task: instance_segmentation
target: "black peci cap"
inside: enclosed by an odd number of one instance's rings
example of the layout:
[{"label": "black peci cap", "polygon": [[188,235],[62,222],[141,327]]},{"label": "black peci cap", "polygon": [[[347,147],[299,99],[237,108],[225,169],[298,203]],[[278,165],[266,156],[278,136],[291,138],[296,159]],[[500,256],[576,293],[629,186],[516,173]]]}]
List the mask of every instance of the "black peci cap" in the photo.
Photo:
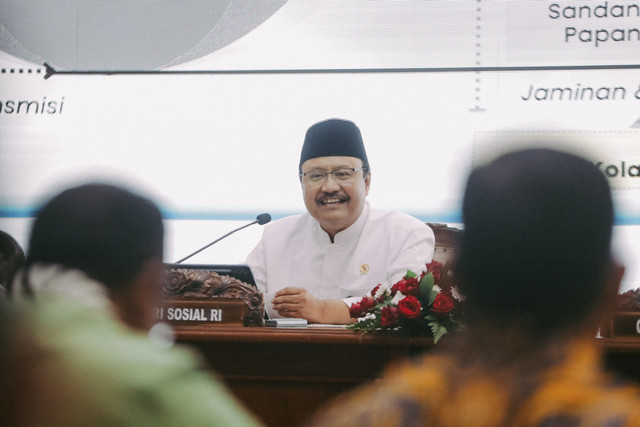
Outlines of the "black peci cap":
[{"label": "black peci cap", "polygon": [[360,130],[353,122],[340,119],[331,119],[314,124],[308,129],[305,138],[300,158],[299,169],[301,171],[302,164],[307,160],[320,157],[335,156],[342,156],[355,157],[361,159],[366,170],[369,171],[369,165],[363,141]]}]

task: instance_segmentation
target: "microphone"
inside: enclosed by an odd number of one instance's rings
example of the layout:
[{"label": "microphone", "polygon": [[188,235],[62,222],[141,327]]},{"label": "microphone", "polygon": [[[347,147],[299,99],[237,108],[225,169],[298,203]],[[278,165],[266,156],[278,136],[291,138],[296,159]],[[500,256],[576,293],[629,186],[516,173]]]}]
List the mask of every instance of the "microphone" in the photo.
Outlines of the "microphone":
[{"label": "microphone", "polygon": [[271,220],[271,215],[268,213],[262,213],[257,216],[255,220],[249,223],[231,231],[201,248],[187,256],[175,262],[175,264],[179,264],[195,255],[200,252],[232,234],[240,230],[255,224],[263,225],[269,223]]},{"label": "microphone", "polygon": [[259,223],[257,224],[260,225],[264,225],[271,221],[271,215],[268,213],[263,213],[258,215],[255,222]]}]

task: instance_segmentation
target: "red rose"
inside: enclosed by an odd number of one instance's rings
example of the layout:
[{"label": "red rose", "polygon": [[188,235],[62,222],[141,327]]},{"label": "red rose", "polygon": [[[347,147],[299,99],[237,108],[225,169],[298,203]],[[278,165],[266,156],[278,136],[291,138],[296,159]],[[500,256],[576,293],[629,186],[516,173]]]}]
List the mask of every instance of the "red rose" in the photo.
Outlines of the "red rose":
[{"label": "red rose", "polygon": [[399,301],[398,306],[399,313],[402,317],[410,319],[416,318],[420,315],[421,311],[421,305],[419,301],[416,297],[409,295]]},{"label": "red rose", "polygon": [[350,317],[355,318],[361,317],[364,312],[362,309],[361,304],[360,302],[355,302],[349,307],[349,311]]},{"label": "red rose", "polygon": [[438,284],[440,280],[441,274],[443,268],[443,264],[440,262],[434,260],[426,265],[427,269],[427,272],[431,272],[433,275],[435,284]]},{"label": "red rose", "polygon": [[355,318],[362,317],[366,312],[375,307],[376,303],[374,299],[370,297],[363,297],[360,301],[352,304],[349,308],[350,317]]},{"label": "red rose", "polygon": [[392,307],[386,306],[381,309],[381,326],[385,327],[394,325],[398,322],[399,316],[399,312],[397,307]]},{"label": "red rose", "polygon": [[376,299],[377,302],[382,302],[385,298],[385,294],[383,291],[381,294],[378,298],[375,298],[375,296],[378,291],[382,285],[383,284],[378,284],[371,292],[372,297]]},{"label": "red rose", "polygon": [[401,279],[401,280],[395,283],[391,288],[390,293],[392,297],[396,295],[396,294],[400,289],[400,288],[404,282],[404,279]]},{"label": "red rose", "polygon": [[375,295],[378,290],[378,289],[383,285],[379,284],[371,291],[371,295],[374,296],[375,296]]},{"label": "red rose", "polygon": [[360,305],[363,312],[366,312],[375,307],[376,303],[376,302],[373,298],[369,297],[363,297],[361,301],[360,300]]},{"label": "red rose", "polygon": [[405,279],[400,282],[399,291],[403,294],[408,296],[409,295],[416,297],[419,295],[419,281],[418,277],[413,277],[415,278]]},{"label": "red rose", "polygon": [[436,297],[433,303],[431,310],[432,312],[440,314],[446,314],[450,312],[454,307],[454,302],[452,298],[446,295],[439,293]]}]

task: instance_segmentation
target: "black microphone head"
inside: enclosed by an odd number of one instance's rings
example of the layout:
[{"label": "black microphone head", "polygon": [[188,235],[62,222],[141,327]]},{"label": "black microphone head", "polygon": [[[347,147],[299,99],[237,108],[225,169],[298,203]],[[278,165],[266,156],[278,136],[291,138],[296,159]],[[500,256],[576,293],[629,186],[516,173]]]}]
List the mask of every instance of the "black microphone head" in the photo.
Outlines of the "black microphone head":
[{"label": "black microphone head", "polygon": [[261,213],[263,214],[259,214],[256,219],[258,224],[261,225],[263,225],[269,223],[271,220],[271,215],[268,213]]}]

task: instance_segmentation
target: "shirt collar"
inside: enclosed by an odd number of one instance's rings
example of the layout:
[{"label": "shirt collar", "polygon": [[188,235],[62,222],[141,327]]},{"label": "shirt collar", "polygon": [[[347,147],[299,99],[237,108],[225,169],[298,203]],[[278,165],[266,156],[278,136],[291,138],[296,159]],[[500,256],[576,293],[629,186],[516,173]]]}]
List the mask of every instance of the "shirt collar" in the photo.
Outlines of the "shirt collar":
[{"label": "shirt collar", "polygon": [[[350,226],[344,230],[338,233],[334,237],[334,244],[345,244],[358,238],[361,234],[366,223],[369,211],[369,202],[366,201],[361,214],[357,220]],[[326,231],[322,229],[319,223],[316,220],[317,232],[321,241],[330,243],[329,235]]]},{"label": "shirt collar", "polygon": [[26,299],[26,291],[23,287],[23,275],[27,274],[28,283],[36,299],[46,300],[59,298],[77,303],[93,310],[100,310],[114,314],[116,310],[108,295],[108,291],[104,285],[88,277],[84,272],[74,269],[55,264],[45,264],[37,263],[26,270],[21,270],[14,279],[13,283],[14,295],[16,299]]}]

